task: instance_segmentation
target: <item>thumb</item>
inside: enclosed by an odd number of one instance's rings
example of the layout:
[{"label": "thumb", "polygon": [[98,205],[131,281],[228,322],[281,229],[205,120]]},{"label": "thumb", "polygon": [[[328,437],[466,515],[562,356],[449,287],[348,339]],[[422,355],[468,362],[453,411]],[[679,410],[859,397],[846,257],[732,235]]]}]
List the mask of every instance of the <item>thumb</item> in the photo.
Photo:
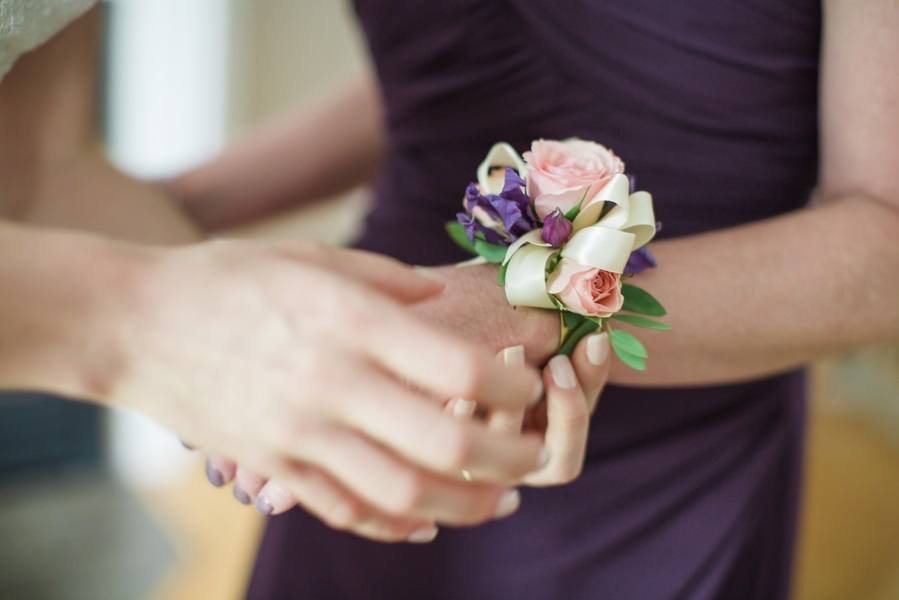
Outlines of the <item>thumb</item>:
[{"label": "thumb", "polygon": [[609,337],[607,332],[598,332],[587,336],[579,342],[572,354],[572,362],[578,379],[584,391],[590,413],[595,409],[599,396],[607,383],[611,367]]}]

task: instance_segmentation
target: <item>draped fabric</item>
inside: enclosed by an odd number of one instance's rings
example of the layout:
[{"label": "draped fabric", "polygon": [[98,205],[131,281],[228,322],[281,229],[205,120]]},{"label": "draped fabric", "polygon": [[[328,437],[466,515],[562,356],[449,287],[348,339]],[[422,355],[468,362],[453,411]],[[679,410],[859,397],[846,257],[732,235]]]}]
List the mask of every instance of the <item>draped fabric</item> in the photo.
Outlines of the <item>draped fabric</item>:
[{"label": "draped fabric", "polygon": [[[463,190],[493,142],[506,140],[521,152],[533,138],[578,137],[600,141],[622,157],[641,188],[652,191],[662,238],[682,236],[759,220],[803,207],[817,179],[817,92],[820,7],[814,0],[632,0],[617,2],[610,0],[356,0],[356,7],[382,84],[389,135],[388,156],[376,190],[376,202],[358,245],[418,264],[439,264],[465,258],[444,235],[441,225],[459,209]],[[670,389],[607,388],[593,417],[585,472],[575,483],[556,489],[524,489],[522,509],[513,517],[474,529],[444,530],[430,546],[380,545],[331,531],[300,510],[270,520],[250,587],[250,598],[540,600],[787,599],[796,522],[805,404],[801,372],[736,385]]]},{"label": "draped fabric", "polygon": [[97,0],[0,0],[0,81],[10,69],[19,56],[42,44],[94,5]]}]

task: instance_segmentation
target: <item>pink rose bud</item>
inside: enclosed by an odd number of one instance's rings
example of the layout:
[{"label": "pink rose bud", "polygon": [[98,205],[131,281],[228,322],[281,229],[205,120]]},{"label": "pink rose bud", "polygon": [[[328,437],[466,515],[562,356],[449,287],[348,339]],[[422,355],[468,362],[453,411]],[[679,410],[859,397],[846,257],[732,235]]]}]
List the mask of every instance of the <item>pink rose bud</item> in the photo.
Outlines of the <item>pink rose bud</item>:
[{"label": "pink rose bud", "polygon": [[534,199],[537,215],[543,220],[557,208],[564,213],[582,201],[589,202],[617,174],[624,173],[625,165],[612,151],[597,143],[576,139],[566,141],[538,140],[533,142],[530,151],[523,154],[528,170],[527,180],[529,196]]},{"label": "pink rose bud", "polygon": [[600,269],[582,265],[564,258],[550,276],[548,282],[548,291],[559,299],[569,311],[584,315],[605,318],[619,311],[623,304],[623,296],[621,292],[620,275]]},{"label": "pink rose bud", "polygon": [[557,208],[545,219],[541,232],[541,238],[553,247],[558,248],[562,246],[568,239],[571,234],[573,227],[572,223],[565,217],[561,210]]}]

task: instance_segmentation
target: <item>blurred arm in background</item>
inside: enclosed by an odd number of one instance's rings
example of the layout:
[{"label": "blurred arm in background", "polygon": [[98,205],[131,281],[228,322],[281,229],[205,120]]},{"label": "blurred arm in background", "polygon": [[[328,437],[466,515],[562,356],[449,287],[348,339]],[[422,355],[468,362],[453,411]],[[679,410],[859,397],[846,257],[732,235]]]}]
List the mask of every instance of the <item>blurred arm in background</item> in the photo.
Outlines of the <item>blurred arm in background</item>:
[{"label": "blurred arm in background", "polygon": [[40,48],[22,57],[0,85],[0,181],[4,182],[0,196],[0,218],[27,224],[84,230],[110,237],[152,244],[176,244],[198,240],[198,232],[174,202],[156,187],[136,180],[118,171],[104,156],[97,129],[98,52],[102,21],[99,9],[94,9],[73,23]]},{"label": "blurred arm in background", "polygon": [[373,73],[367,72],[349,81],[313,105],[277,119],[234,144],[216,159],[182,175],[170,183],[170,187],[183,201],[188,211],[203,230],[212,231],[243,225],[272,214],[344,192],[369,181],[377,171],[385,145],[380,94]]}]

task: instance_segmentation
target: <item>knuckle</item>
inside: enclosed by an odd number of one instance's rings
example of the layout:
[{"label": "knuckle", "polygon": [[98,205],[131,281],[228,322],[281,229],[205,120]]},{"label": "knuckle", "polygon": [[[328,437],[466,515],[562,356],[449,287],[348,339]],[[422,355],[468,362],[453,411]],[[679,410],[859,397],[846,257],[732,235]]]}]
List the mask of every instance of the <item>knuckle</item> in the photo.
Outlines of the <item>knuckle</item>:
[{"label": "knuckle", "polygon": [[359,503],[343,500],[339,500],[329,505],[325,510],[322,518],[330,527],[343,530],[356,528],[364,520],[365,516],[364,511]]},{"label": "knuckle", "polygon": [[426,491],[424,482],[421,477],[415,474],[399,477],[395,483],[393,494],[386,499],[386,507],[388,511],[394,514],[403,515],[415,512],[420,508]]},{"label": "knuckle", "polygon": [[445,432],[437,436],[439,455],[445,469],[450,471],[459,470],[469,466],[473,453],[474,443],[473,436],[463,424],[453,422],[447,425]]},{"label": "knuckle", "polygon": [[559,485],[563,485],[571,483],[579,477],[583,468],[582,462],[571,463],[561,466],[557,471],[554,478],[554,482]]},{"label": "knuckle", "polygon": [[583,430],[589,425],[590,414],[589,410],[585,402],[578,401],[562,414],[557,417],[559,425],[567,432],[574,432]]}]

